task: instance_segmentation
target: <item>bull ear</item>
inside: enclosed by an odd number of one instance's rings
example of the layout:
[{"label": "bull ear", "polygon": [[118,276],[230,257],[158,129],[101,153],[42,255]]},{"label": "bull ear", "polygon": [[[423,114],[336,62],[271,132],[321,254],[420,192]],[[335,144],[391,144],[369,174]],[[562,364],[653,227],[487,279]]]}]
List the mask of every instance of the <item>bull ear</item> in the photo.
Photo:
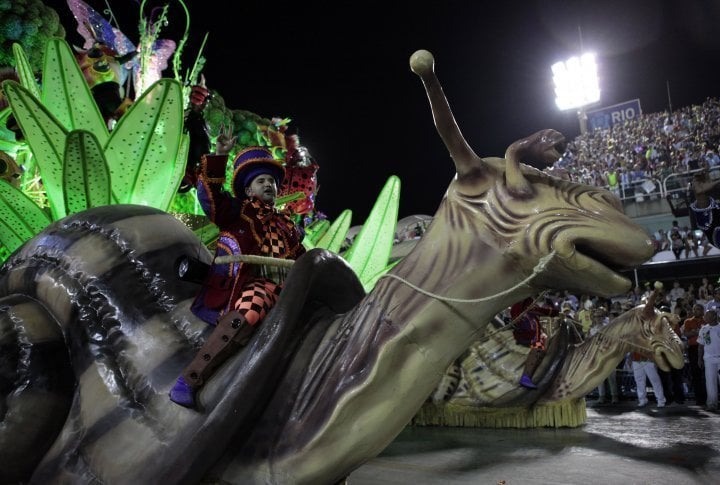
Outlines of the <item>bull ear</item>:
[{"label": "bull ear", "polygon": [[544,129],[515,142],[508,147],[505,156],[507,162],[506,167],[506,183],[509,191],[519,194],[525,194],[532,195],[532,187],[522,172],[521,163],[529,165],[541,170],[550,166],[561,157],[561,151],[565,151],[565,137],[558,131],[551,129]]},{"label": "bull ear", "polygon": [[530,184],[525,177],[520,166],[520,152],[524,149],[526,144],[529,143],[527,139],[523,139],[515,142],[509,146],[505,153],[506,165],[505,177],[508,191],[516,195],[532,195],[532,189]]},{"label": "bull ear", "polygon": [[457,124],[440,83],[434,71],[434,58],[430,52],[425,50],[418,50],[410,57],[410,69],[421,78],[428,98],[430,102],[431,109],[437,131],[446,146],[453,161],[459,177],[462,178],[471,174],[476,175],[483,172],[485,168],[482,158],[478,157],[466,141]]}]

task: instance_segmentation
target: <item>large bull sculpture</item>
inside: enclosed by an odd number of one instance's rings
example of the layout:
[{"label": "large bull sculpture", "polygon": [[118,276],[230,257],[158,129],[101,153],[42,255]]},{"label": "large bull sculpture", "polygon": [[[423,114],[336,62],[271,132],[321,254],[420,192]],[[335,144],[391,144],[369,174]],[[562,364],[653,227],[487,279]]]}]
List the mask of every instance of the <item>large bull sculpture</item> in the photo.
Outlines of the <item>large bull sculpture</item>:
[{"label": "large bull sculpture", "polygon": [[282,296],[246,348],[227,362],[200,392],[201,412],[176,406],[167,399],[169,387],[209,330],[187,310],[196,287],[176,280],[172,264],[179,256],[190,254],[209,262],[210,254],[188,229],[169,215],[142,206],[110,206],[89,210],[56,222],[13,254],[0,271],[0,343],[2,350],[3,421],[0,430],[0,460],[3,464],[0,481],[27,480],[37,483],[194,483],[204,479],[231,483],[334,483],[382,451],[404,428],[436,386],[447,368],[496,314],[514,302],[552,287],[609,296],[626,291],[631,283],[616,270],[636,266],[652,256],[652,243],[647,233],[622,214],[618,200],[607,191],[553,178],[520,162],[550,163],[557,158],[561,134],[548,129],[511,145],[504,158],[479,158],[462,137],[435,73],[431,54],[420,50],[411,57],[411,68],[423,80],[439,133],[453,160],[457,171],[430,227],[414,249],[367,295],[349,267],[339,257],[322,250],[311,250],[299,259],[288,276]]}]

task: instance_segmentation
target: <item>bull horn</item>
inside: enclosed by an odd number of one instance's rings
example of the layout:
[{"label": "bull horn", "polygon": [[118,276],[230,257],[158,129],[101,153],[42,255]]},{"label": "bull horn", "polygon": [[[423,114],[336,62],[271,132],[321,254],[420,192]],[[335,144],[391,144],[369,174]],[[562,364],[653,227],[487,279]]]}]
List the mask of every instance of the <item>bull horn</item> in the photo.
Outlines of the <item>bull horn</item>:
[{"label": "bull horn", "polygon": [[428,50],[417,50],[410,58],[410,69],[421,78],[429,100],[436,128],[452,158],[459,177],[463,177],[470,174],[476,174],[484,171],[484,164],[481,158],[476,155],[465,139],[457,124],[440,83],[434,71],[434,57]]},{"label": "bull horn", "polygon": [[654,290],[649,296],[646,303],[641,316],[645,319],[649,319],[653,317],[655,313],[654,308],[655,303],[657,296],[659,292],[658,290]]}]

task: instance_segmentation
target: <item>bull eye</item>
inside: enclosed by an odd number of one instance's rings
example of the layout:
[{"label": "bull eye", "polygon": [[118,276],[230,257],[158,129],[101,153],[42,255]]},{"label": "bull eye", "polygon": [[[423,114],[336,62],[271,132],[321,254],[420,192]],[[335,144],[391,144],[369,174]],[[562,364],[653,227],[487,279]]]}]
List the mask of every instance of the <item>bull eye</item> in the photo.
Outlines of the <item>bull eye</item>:
[{"label": "bull eye", "polygon": [[103,53],[100,49],[93,47],[87,51],[87,56],[95,59],[103,57]]},{"label": "bull eye", "polygon": [[7,173],[8,169],[8,165],[5,161],[0,159],[0,175],[4,175]]}]

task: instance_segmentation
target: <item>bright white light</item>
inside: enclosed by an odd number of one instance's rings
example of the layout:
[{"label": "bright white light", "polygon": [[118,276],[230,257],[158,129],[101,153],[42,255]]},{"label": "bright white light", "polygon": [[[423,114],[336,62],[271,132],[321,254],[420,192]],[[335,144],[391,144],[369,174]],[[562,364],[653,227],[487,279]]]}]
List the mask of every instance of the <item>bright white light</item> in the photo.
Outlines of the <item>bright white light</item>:
[{"label": "bright white light", "polygon": [[600,97],[600,92],[597,74],[597,67],[594,53],[585,53],[580,58],[572,57],[564,62],[558,62],[552,65],[553,79],[555,84],[556,104],[562,110],[581,107],[599,101]]}]

